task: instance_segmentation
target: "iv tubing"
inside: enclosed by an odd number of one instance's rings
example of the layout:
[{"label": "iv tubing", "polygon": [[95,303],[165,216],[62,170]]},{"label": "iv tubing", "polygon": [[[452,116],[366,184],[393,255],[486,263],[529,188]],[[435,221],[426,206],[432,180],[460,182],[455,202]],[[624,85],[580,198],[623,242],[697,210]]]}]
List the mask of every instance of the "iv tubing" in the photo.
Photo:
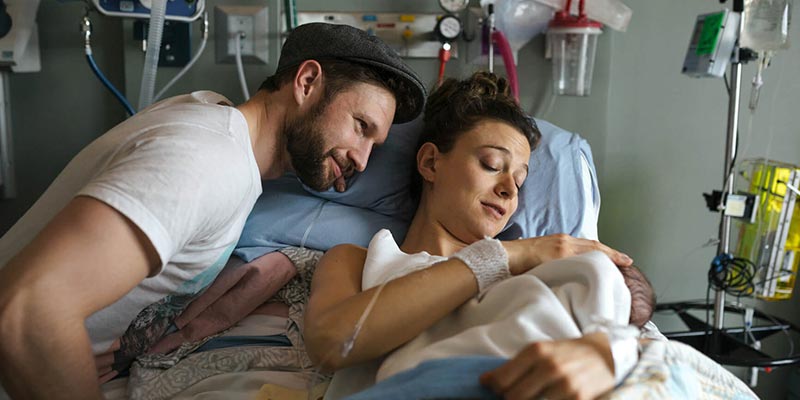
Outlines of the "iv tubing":
[{"label": "iv tubing", "polygon": [[154,96],[153,96],[157,71],[165,16],[167,0],[153,0],[148,28],[147,47],[145,58],[145,63],[143,68],[139,99],[139,110],[148,106],[153,102]]},{"label": "iv tubing", "polygon": [[184,68],[179,72],[154,96],[153,101],[155,102],[165,94],[167,90],[185,74],[195,63],[199,59],[205,48],[208,40],[208,17],[207,12],[203,12],[203,23],[202,40],[199,47],[194,56]]},{"label": "iv tubing", "polygon": [[243,95],[246,102],[250,97],[246,82],[243,66],[241,52],[241,39],[244,34],[243,32],[240,32],[235,35],[235,55],[237,71]]},{"label": "iv tubing", "polygon": [[126,110],[129,115],[134,115],[135,111],[128,101],[105,76],[100,70],[93,58],[90,41],[91,31],[91,24],[87,16],[83,17],[82,29],[84,34],[85,44],[85,55],[88,63],[93,72],[105,87],[110,91]]}]

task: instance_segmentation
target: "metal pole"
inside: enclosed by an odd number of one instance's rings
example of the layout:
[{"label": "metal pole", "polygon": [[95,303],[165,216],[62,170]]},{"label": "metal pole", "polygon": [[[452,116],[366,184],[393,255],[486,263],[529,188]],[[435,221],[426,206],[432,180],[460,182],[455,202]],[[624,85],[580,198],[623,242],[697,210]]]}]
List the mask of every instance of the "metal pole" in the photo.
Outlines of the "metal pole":
[{"label": "metal pole", "polygon": [[10,72],[7,69],[0,71],[0,175],[0,183],[2,186],[0,189],[0,198],[8,199],[15,198],[17,194],[14,169],[13,149],[13,145],[11,133],[10,107],[9,84],[9,76]]},{"label": "metal pole", "polygon": [[494,66],[494,50],[493,35],[495,28],[495,21],[494,6],[491,2],[488,6],[488,71],[493,74]]},{"label": "metal pole", "polygon": [[[732,164],[736,158],[737,146],[737,136],[739,121],[739,108],[741,88],[742,66],[738,55],[739,49],[737,42],[734,52],[731,68],[731,82],[729,98],[726,145],[723,185],[725,199],[734,193],[734,171]],[[723,212],[719,235],[720,240],[717,255],[730,252],[731,217]],[[724,291],[716,289],[714,307],[714,329],[723,329],[725,300]],[[739,18],[737,32],[741,33],[741,18]]]}]

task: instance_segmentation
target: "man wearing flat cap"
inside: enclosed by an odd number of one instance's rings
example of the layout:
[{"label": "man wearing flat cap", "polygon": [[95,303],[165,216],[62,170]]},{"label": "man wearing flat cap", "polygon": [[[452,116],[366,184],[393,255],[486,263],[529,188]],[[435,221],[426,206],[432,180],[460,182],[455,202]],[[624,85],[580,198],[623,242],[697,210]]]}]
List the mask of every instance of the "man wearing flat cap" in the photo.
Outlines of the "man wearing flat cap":
[{"label": "man wearing flat cap", "polygon": [[81,151],[68,165],[31,209],[0,239],[0,383],[13,398],[81,399],[102,398],[98,383],[114,377],[165,334],[173,319],[216,277],[231,254],[250,211],[261,192],[261,180],[276,178],[291,170],[311,189],[346,191],[346,177],[365,168],[372,148],[385,141],[391,124],[413,120],[424,107],[425,89],[417,76],[386,44],[358,29],[342,25],[310,24],[297,27],[285,41],[276,71],[247,102],[235,107],[220,94],[202,91],[171,98],[152,105],[110,130]]}]

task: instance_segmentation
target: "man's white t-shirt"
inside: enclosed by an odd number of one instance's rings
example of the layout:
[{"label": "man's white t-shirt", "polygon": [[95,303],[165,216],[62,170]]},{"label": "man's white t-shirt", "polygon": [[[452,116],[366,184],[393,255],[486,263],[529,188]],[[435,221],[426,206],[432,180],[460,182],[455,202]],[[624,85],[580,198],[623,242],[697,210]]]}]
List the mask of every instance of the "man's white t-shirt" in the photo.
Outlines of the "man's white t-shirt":
[{"label": "man's white t-shirt", "polygon": [[0,268],[29,243],[48,222],[76,196],[88,196],[107,203],[132,221],[148,238],[160,257],[161,267],[156,275],[146,279],[120,300],[90,316],[86,322],[94,353],[100,354],[114,350],[116,371],[124,370],[132,359],[156,341],[196,295],[214,280],[228,259],[238,239],[246,219],[261,191],[261,182],[244,116],[224,96],[211,92],[203,91],[171,98],[153,105],[118,125],[89,145],[74,158],[33,206],[0,240]]}]

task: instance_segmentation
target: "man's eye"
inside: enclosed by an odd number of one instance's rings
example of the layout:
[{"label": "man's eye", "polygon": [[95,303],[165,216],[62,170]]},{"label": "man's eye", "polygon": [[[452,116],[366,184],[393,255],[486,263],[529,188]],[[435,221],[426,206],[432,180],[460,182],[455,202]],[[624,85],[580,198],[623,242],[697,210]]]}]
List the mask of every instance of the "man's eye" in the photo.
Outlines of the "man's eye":
[{"label": "man's eye", "polygon": [[362,133],[365,133],[368,127],[368,125],[364,120],[358,119],[358,123]]}]

